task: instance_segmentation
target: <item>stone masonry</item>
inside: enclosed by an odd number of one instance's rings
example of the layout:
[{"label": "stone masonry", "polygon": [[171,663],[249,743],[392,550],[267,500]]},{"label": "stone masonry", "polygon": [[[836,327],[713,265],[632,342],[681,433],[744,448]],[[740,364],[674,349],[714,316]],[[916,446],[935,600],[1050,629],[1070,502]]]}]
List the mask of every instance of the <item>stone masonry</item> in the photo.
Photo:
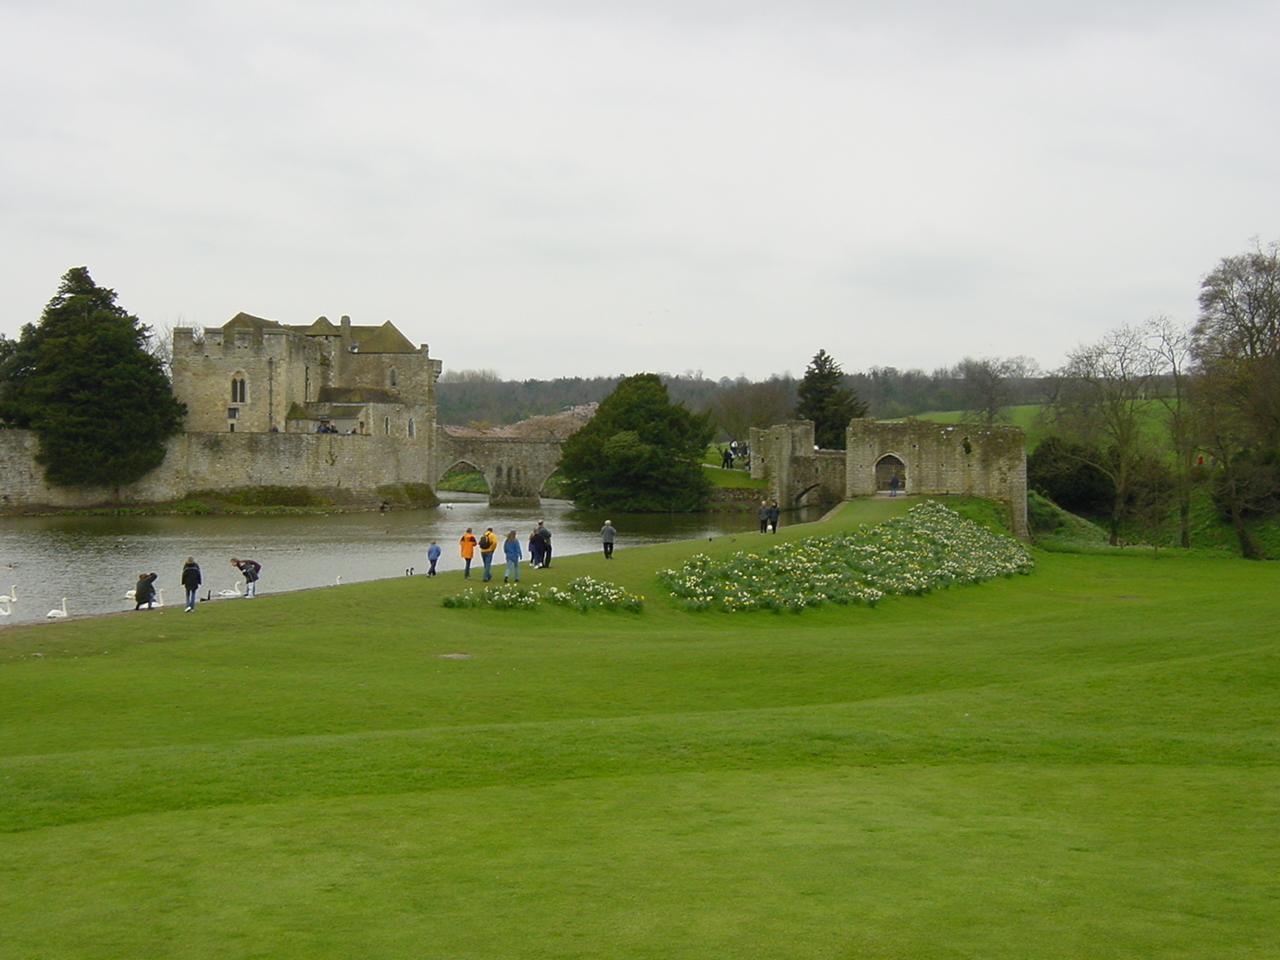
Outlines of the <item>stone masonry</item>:
[{"label": "stone masonry", "polygon": [[794,421],[751,433],[752,475],[768,479],[770,496],[786,508],[887,493],[896,474],[900,492],[913,494],[977,496],[1001,501],[1008,506],[1015,535],[1028,539],[1026,491],[1026,443],[1023,429],[1006,425],[944,424],[914,419],[891,422],[855,418],[846,429],[847,447],[843,452],[814,449],[812,422]]}]

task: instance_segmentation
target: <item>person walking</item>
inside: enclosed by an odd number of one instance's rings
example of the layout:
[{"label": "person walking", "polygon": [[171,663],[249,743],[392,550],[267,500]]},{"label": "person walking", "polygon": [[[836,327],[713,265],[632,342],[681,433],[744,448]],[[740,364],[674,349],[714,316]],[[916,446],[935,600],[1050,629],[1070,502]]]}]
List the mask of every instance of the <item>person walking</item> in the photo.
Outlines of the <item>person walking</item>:
[{"label": "person walking", "polygon": [[242,560],[234,557],[230,559],[230,563],[240,571],[246,580],[244,598],[251,598],[256,597],[256,584],[260,577],[261,565],[255,561],[247,559]]},{"label": "person walking", "polygon": [[188,557],[183,567],[181,575],[181,582],[186,593],[184,611],[189,612],[193,610],[197,600],[198,589],[202,582],[200,567],[193,557]]},{"label": "person walking", "polygon": [[460,554],[464,562],[464,579],[469,579],[471,566],[474,556],[475,549],[477,545],[477,540],[472,531],[472,528],[467,528],[464,534],[460,539]]},{"label": "person walking", "polygon": [[606,520],[600,532],[603,550],[605,559],[612,559],[616,534],[616,530],[612,525],[610,520]]},{"label": "person walking", "polygon": [[772,533],[776,534],[780,515],[780,509],[777,501],[775,499],[768,508],[768,521],[769,527]]},{"label": "person walking", "polygon": [[493,556],[499,544],[491,526],[480,536],[479,545],[483,567],[482,582],[489,582],[492,578],[491,571]]},{"label": "person walking", "polygon": [[758,511],[758,516],[760,527],[760,533],[766,533],[769,521],[769,508],[766,501],[762,500]]},{"label": "person walking", "polygon": [[528,542],[529,558],[533,569],[537,569],[541,567],[543,543],[539,530],[536,527],[531,533]]},{"label": "person walking", "polygon": [[134,595],[135,603],[135,610],[139,609],[145,604],[148,609],[152,609],[155,598],[155,589],[154,584],[158,575],[154,573],[144,573],[140,575],[135,587]]},{"label": "person walking", "polygon": [[440,547],[435,540],[431,540],[426,552],[426,557],[429,563],[428,577],[433,577],[437,575],[437,563],[441,555],[442,551]]},{"label": "person walking", "polygon": [[889,483],[890,497],[896,497],[901,483],[898,473],[894,472]]},{"label": "person walking", "polygon": [[521,545],[515,530],[511,530],[506,536],[503,546],[506,563],[506,568],[504,576],[504,583],[510,582],[519,583],[519,564],[522,557]]},{"label": "person walking", "polygon": [[542,568],[550,568],[552,559],[552,535],[550,530],[545,525],[544,521],[538,520],[537,531],[540,538],[542,547],[541,564]]}]

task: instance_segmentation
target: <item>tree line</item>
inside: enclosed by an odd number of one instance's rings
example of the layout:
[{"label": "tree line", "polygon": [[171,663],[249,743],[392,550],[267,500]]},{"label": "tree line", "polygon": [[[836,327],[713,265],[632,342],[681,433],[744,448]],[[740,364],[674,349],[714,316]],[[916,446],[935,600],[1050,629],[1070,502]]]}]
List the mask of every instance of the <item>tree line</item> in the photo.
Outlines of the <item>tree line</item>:
[{"label": "tree line", "polygon": [[1066,508],[1107,513],[1112,544],[1126,522],[1158,528],[1170,514],[1178,518],[1180,544],[1189,547],[1191,507],[1196,490],[1207,488],[1223,518],[1231,523],[1244,558],[1261,558],[1249,521],[1280,515],[1280,244],[1256,245],[1250,251],[1223,259],[1201,282],[1198,319],[1186,325],[1161,317],[1115,329],[1099,340],[1076,348],[1056,375],[1043,420],[1052,433],[1028,458],[1028,480]]},{"label": "tree line", "polygon": [[[1047,401],[1054,380],[1029,358],[967,357],[953,366],[931,371],[874,366],[866,371],[840,374],[840,386],[853,391],[866,407],[866,415],[881,419],[893,419],[936,411],[963,410],[969,418],[988,423],[1004,420],[1010,407]],[[534,416],[555,414],[571,406],[601,401],[620,383],[624,376],[515,381],[502,379],[494,370],[447,370],[437,383],[438,420],[443,423],[461,425],[508,424]],[[793,416],[802,379],[783,373],[761,381],[725,377],[715,380],[693,371],[680,374],[658,373],[673,400],[696,412],[708,412],[719,439],[745,439],[751,426],[767,427]]]}]

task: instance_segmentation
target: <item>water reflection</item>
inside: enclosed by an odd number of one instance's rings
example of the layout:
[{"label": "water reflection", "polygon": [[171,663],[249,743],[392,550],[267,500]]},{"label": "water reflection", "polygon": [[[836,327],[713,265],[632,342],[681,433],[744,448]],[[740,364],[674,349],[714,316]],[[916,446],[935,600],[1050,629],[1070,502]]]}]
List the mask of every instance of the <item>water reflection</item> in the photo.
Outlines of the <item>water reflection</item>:
[{"label": "water reflection", "polygon": [[[491,508],[482,495],[450,494],[457,499],[433,509],[384,513],[281,517],[49,517],[0,519],[0,594],[15,584],[18,598],[5,622],[42,619],[66,597],[71,616],[133,609],[125,595],[142,572],[157,571],[166,604],[179,606],[184,598],[178,575],[187,556],[195,556],[203,571],[202,596],[229,588],[243,579],[228,562],[232,556],[253,558],[263,565],[261,594],[333,584],[339,576],[347,583],[401,576],[409,569],[425,571],[425,547],[434,538],[445,549],[439,569],[444,572],[461,570],[456,542],[468,525],[478,533],[490,525],[501,535],[514,528],[524,544],[539,518],[552,529],[555,556],[573,555],[599,549],[598,531],[607,518],[619,529],[619,548],[736,533],[757,528],[754,514],[618,515],[576,510],[565,501],[545,501],[537,508]],[[791,515],[783,523],[817,519],[810,515]]]}]

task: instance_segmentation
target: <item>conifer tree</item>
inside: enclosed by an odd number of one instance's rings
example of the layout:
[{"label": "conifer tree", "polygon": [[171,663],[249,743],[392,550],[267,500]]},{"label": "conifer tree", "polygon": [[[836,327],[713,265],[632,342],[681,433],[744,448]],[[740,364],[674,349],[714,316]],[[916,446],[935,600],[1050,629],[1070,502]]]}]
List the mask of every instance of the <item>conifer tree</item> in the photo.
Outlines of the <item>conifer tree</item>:
[{"label": "conifer tree", "polygon": [[815,428],[815,442],[821,449],[844,449],[846,445],[846,429],[850,420],[865,416],[867,405],[860,400],[855,390],[843,386],[844,376],[838,363],[821,349],[808,366],[797,391],[798,401],[795,413],[797,419],[813,421]]},{"label": "conifer tree", "polygon": [[639,374],[625,379],[602,401],[592,419],[565,440],[559,465],[571,499],[580,506],[631,512],[684,512],[698,509],[710,494],[710,484],[700,466],[713,432],[707,414],[698,415],[669,400],[668,389],[657,374]]},{"label": "conifer tree", "polygon": [[46,480],[63,487],[119,487],[136,481],[164,461],[166,440],[181,429],[186,407],[175,398],[160,362],[145,349],[148,329],[116,303],[116,292],[96,285],[84,266],[67,271],[55,296],[45,306],[39,325],[25,324],[18,341],[6,341],[0,352],[0,417],[7,425],[35,430],[39,440],[37,460],[45,466]]}]

